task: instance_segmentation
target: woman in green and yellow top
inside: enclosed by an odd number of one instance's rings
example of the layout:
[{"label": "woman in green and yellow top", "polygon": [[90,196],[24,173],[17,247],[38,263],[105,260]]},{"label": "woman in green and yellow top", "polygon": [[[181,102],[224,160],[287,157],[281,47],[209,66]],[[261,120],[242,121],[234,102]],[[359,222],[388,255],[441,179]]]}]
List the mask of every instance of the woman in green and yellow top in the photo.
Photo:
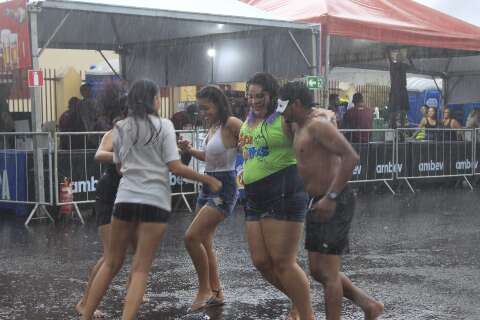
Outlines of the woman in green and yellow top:
[{"label": "woman in green and yellow top", "polygon": [[279,85],[272,75],[265,73],[258,73],[247,83],[247,95],[250,112],[240,131],[239,144],[243,154],[244,161],[243,180],[245,187],[247,202],[245,209],[246,215],[246,231],[252,262],[265,279],[288,296],[292,302],[291,318],[296,318],[297,311],[301,319],[314,319],[309,290],[309,284],[307,276],[297,263],[297,253],[308,201],[308,197],[304,190],[302,181],[297,171],[296,162],[292,148],[292,133],[290,125],[285,122],[282,116],[275,112]]}]

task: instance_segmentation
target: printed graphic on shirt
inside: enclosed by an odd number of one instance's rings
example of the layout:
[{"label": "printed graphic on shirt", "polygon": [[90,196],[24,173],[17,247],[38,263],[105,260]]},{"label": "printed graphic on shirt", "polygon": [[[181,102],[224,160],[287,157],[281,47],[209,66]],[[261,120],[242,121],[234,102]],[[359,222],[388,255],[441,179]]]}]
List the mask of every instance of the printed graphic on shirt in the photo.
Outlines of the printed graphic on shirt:
[{"label": "printed graphic on shirt", "polygon": [[239,144],[242,148],[242,153],[244,161],[247,161],[254,158],[258,158],[260,160],[265,157],[269,156],[269,149],[266,143],[265,139],[260,136],[255,136],[255,137],[248,135],[243,135],[241,134],[239,138]]}]

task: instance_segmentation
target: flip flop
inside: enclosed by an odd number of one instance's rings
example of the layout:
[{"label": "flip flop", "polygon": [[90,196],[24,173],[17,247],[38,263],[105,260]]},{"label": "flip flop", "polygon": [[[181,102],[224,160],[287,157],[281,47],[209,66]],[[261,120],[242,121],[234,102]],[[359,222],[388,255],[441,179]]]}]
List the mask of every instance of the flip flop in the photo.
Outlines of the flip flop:
[{"label": "flip flop", "polygon": [[212,290],[215,294],[207,300],[206,305],[206,307],[212,307],[221,306],[225,304],[223,299],[221,299],[220,300],[219,295],[222,289],[217,289],[219,290]]},{"label": "flip flop", "polygon": [[[208,302],[211,298],[207,299],[207,300],[192,304],[192,306],[188,308],[187,312],[188,314],[195,313],[199,312],[203,310],[208,306]],[[198,306],[199,307],[194,307],[194,306]]]}]

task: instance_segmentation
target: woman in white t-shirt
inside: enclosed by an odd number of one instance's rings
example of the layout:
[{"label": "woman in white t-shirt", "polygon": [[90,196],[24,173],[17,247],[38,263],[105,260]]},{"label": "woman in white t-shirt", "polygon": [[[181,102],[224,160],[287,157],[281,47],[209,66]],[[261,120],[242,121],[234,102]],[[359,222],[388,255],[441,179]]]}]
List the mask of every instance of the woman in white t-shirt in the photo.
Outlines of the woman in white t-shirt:
[{"label": "woman in white t-shirt", "polygon": [[157,86],[152,81],[142,80],[134,83],[128,94],[128,117],[117,123],[113,130],[113,138],[114,160],[122,175],[116,198],[111,225],[111,239],[105,262],[99,270],[93,282],[82,319],[91,319],[96,309],[114,277],[122,267],[128,245],[135,232],[138,232],[137,246],[131,271],[131,282],[126,295],[122,319],[134,319],[143,298],[149,272],[158,246],[166,230],[171,211],[171,202],[169,176],[169,171],[180,176],[205,183],[217,192],[221,187],[221,182],[211,176],[199,174],[181,163],[177,148],[175,132],[171,121],[159,117],[157,113],[160,105]]}]

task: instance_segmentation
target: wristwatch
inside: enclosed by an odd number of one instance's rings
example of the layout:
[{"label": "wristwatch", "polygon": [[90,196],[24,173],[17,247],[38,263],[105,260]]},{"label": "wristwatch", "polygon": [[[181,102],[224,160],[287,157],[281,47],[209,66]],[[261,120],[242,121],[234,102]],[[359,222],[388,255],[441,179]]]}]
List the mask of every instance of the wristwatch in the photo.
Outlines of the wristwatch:
[{"label": "wristwatch", "polygon": [[337,199],[340,194],[341,193],[331,191],[329,192],[325,195],[327,199],[334,201],[337,201]]}]

